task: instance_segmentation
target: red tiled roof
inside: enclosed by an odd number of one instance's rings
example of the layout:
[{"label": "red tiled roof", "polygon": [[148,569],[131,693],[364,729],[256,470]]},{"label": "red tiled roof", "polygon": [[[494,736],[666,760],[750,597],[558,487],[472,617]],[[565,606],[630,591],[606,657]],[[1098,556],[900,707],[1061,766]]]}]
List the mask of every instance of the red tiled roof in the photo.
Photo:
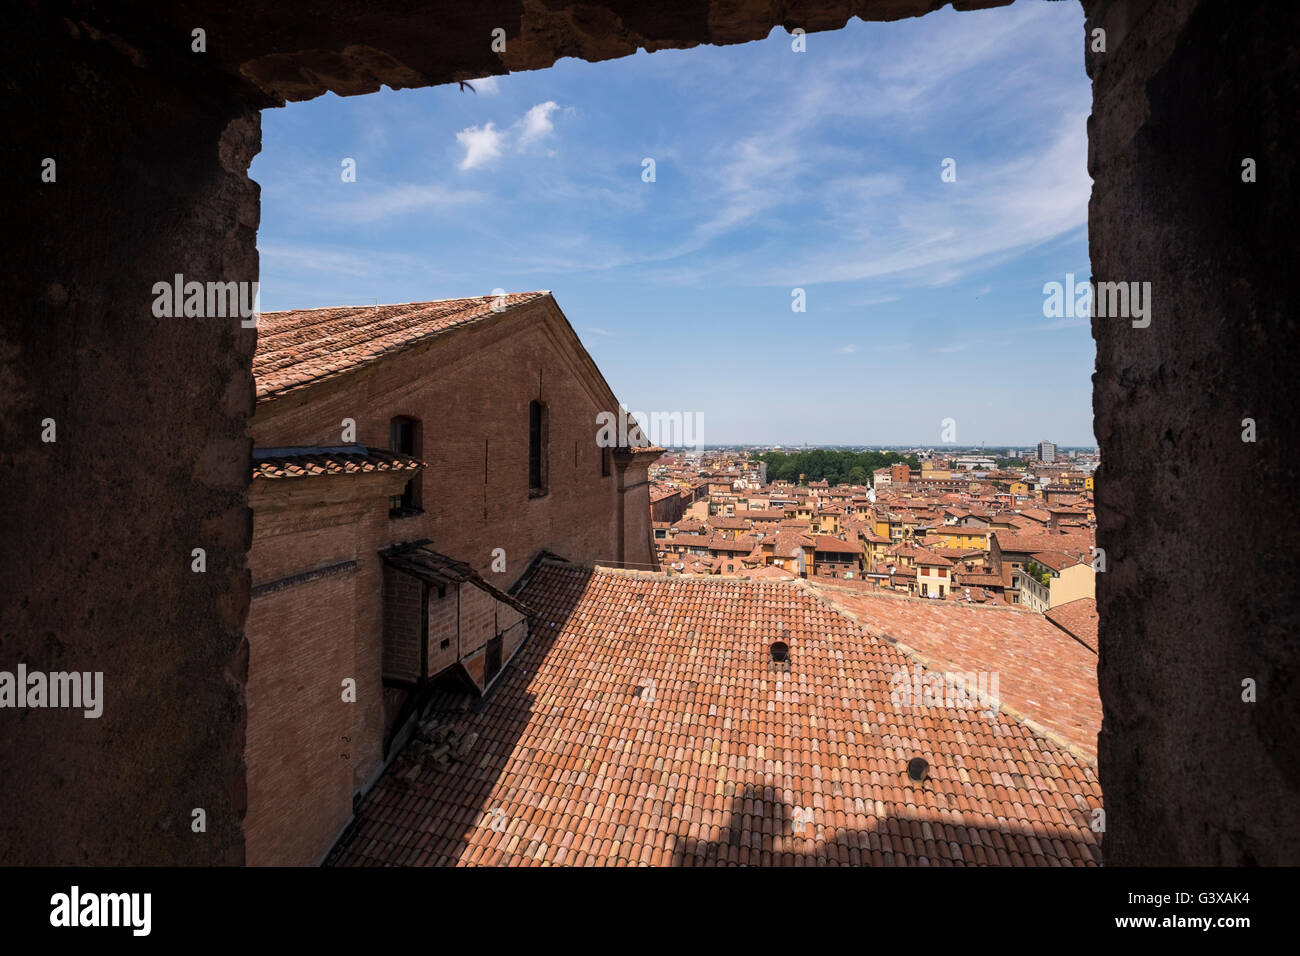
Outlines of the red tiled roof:
[{"label": "red tiled roof", "polygon": [[793,574],[785,569],[774,566],[760,566],[753,568],[747,568],[741,573],[745,578],[760,579],[769,579],[785,581],[795,580]]},{"label": "red tiled roof", "polygon": [[998,672],[1002,702],[1095,760],[1102,715],[1096,672],[1097,657],[1035,612],[1003,605],[973,608],[963,601],[955,604],[917,598],[899,598],[884,594],[838,593],[819,584],[820,593],[875,632],[882,632],[925,657],[941,670]]},{"label": "red tiled roof", "polygon": [[507,312],[518,306],[550,296],[547,290],[505,295],[502,309],[493,310],[500,297],[492,296],[379,306],[354,306],[261,313],[258,319],[257,342],[253,365],[257,397],[259,401],[348,372],[431,337]]},{"label": "red tiled roof", "polygon": [[1088,534],[1060,534],[1047,532],[1027,533],[1010,533],[996,530],[995,534],[1001,552],[1030,554],[1049,551],[1070,551],[1080,554],[1088,551],[1092,544]]},{"label": "red tiled roof", "polygon": [[426,467],[425,463],[409,456],[386,450],[354,445],[334,448],[254,449],[253,479],[280,479],[386,471],[390,472],[407,471],[414,472]]},{"label": "red tiled roof", "polygon": [[1098,652],[1099,618],[1095,598],[1085,597],[1061,604],[1045,612],[1046,618],[1054,624],[1083,643],[1095,652]]},{"label": "red tiled roof", "polygon": [[774,557],[788,558],[795,557],[796,549],[813,549],[813,543],[809,536],[797,530],[784,530],[777,533],[773,539],[774,548],[773,553]]},{"label": "red tiled roof", "polygon": [[1060,571],[1080,563],[1084,563],[1078,555],[1071,555],[1058,551],[1043,551],[1031,554],[1030,559],[1054,571]]},{"label": "red tiled roof", "polygon": [[912,557],[917,564],[929,566],[951,567],[954,563],[946,558],[929,550],[917,547],[912,550]]},{"label": "red tiled roof", "polygon": [[995,571],[987,570],[978,570],[976,571],[955,571],[953,576],[955,585],[962,587],[968,586],[977,587],[1003,587],[1003,576]]},{"label": "red tiled roof", "polygon": [[[344,865],[1092,865],[1099,862],[1097,839],[1088,824],[1102,797],[1092,765],[1004,712],[986,716],[970,708],[893,703],[890,682],[917,665],[896,644],[871,636],[807,586],[724,577],[694,578],[583,568],[544,560],[518,595],[533,609],[528,640],[483,707],[446,715],[460,756],[447,770],[422,756],[418,738],[396,759],[358,809],[357,824],[332,861]],[[769,642],[779,639],[790,646],[791,668],[779,671],[768,656]],[[929,761],[928,778],[916,784],[905,770],[915,756]],[[943,612],[973,614],[977,609],[942,606]]]},{"label": "red tiled roof", "polygon": [[856,543],[847,541],[828,535],[816,535],[815,540],[815,550],[827,553],[847,553],[855,555],[861,555],[861,547]]},{"label": "red tiled roof", "polygon": [[707,518],[707,523],[712,527],[716,529],[737,530],[745,530],[748,526],[744,519],[714,516]]}]

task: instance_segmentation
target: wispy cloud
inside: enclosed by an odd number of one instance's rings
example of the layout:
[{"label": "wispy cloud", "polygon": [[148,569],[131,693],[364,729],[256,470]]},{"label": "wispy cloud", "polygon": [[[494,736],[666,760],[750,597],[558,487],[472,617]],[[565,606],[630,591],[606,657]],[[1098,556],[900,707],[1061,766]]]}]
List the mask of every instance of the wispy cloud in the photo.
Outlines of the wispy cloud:
[{"label": "wispy cloud", "polygon": [[975,268],[1086,226],[1091,182],[1079,158],[1087,155],[1086,114],[1070,116],[1044,147],[980,170],[938,192],[919,190],[881,216],[885,220],[894,217],[894,227],[857,244],[814,242],[795,265],[772,278],[772,284],[837,282],[899,276],[920,284],[939,285],[953,282]]},{"label": "wispy cloud", "polygon": [[838,352],[842,354],[851,354],[856,352],[856,345],[851,343],[843,346],[838,349]]},{"label": "wispy cloud", "polygon": [[314,212],[319,217],[353,223],[371,223],[401,215],[426,211],[432,208],[447,208],[479,202],[486,198],[485,194],[473,190],[451,189],[438,185],[422,185],[399,183],[390,187],[366,190],[353,198],[316,205]]},{"label": "wispy cloud", "polygon": [[295,271],[316,271],[356,276],[366,275],[371,269],[371,256],[364,251],[342,252],[334,249],[302,245],[289,245],[279,244],[263,245],[259,242],[258,251],[262,271],[269,274],[279,269],[287,269]]}]

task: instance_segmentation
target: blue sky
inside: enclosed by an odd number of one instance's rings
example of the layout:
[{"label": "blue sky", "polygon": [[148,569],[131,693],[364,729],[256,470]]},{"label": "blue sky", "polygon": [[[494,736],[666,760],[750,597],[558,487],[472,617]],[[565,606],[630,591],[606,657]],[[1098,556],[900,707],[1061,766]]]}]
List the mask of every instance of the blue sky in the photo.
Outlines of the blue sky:
[{"label": "blue sky", "polygon": [[[701,413],[705,443],[940,444],[942,419],[953,418],[959,445],[1024,446],[1046,437],[1065,445],[1093,445],[1090,380],[1096,354],[1086,319],[1045,319],[1043,283],[1088,277],[1086,132],[1092,90],[1083,66],[1083,16],[1078,4],[1022,0],[1009,8],[959,13],[947,8],[922,18],[809,34],[800,54],[782,28],[752,44],[637,55],[594,65],[566,59],[550,69],[476,82],[476,94],[449,87],[323,98],[263,112],[263,148],[250,173],[262,185],[261,300],[264,310],[413,301],[549,288],[613,388],[631,410]],[[794,288],[805,289],[806,313],[792,312]],[[355,159],[356,182],[343,182],[343,159]],[[942,162],[956,162],[956,182],[941,181]],[[655,160],[655,182],[643,182],[643,159]]]}]

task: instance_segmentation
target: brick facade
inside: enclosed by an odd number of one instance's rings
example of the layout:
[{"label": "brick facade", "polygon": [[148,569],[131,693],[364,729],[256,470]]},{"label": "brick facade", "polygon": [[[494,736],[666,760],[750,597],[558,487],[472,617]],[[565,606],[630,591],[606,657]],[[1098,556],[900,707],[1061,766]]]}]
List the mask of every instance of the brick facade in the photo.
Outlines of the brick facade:
[{"label": "brick facade", "polygon": [[[618,410],[618,403],[550,297],[413,346],[366,367],[259,404],[253,423],[254,447],[266,449],[339,446],[344,418],[356,421],[355,442],[378,448],[388,447],[390,420],[401,415],[419,422],[420,513],[390,518],[388,496],[400,494],[411,473],[352,474],[254,481],[254,536],[249,558],[254,594],[249,619],[247,862],[308,865],[319,862],[351,818],[353,795],[365,791],[383,767],[385,741],[409,714],[419,682],[458,663],[481,689],[519,647],[528,631],[521,612],[472,582],[438,586],[391,567],[378,552],[406,542],[426,541],[504,592],[542,550],[585,563],[646,567],[653,559],[647,469],[654,455],[619,450],[607,455],[596,443],[598,412]],[[529,414],[534,399],[547,404],[546,494],[529,493]],[[342,681],[356,682],[356,702],[341,702]],[[504,549],[505,571],[493,569],[496,548]]]},{"label": "brick facade", "polygon": [[[649,485],[632,489],[628,512],[645,513],[645,531],[633,520],[623,548],[618,537],[618,475],[602,476],[602,449],[596,445],[597,413],[617,411],[618,403],[550,296],[396,355],[380,363],[289,396],[259,404],[252,426],[255,447],[339,444],[343,419],[355,419],[357,443],[387,448],[391,418],[404,415],[423,423],[421,457],[430,464],[422,477],[423,513],[389,522],[389,543],[428,539],[438,551],[464,561],[498,587],[508,589],[539,551],[546,550],[583,563],[644,566],[653,560],[649,529]],[[549,494],[530,498],[528,447],[529,403],[537,398],[549,405]],[[506,572],[493,572],[493,549],[505,549]],[[649,461],[632,466],[641,474],[628,482],[643,481]]]}]

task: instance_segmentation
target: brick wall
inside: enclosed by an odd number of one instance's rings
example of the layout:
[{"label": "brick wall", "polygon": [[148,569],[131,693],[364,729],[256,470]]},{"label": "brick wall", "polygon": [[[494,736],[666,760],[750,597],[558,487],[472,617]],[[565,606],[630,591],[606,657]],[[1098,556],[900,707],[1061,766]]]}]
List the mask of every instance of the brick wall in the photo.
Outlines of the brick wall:
[{"label": "brick wall", "polygon": [[[439,598],[437,589],[430,589],[428,612],[428,677],[437,674],[457,661],[458,645],[458,587],[447,587],[444,597]],[[448,643],[445,649],[441,645],[445,639]]]},{"label": "brick wall", "polygon": [[351,808],[353,746],[355,707],[342,701],[342,679],[354,675],[352,622],[355,573],[340,573],[252,599],[248,621],[250,652],[247,690],[248,728],[245,754],[249,800],[245,826],[248,865],[300,865],[316,863],[349,820]]},{"label": "brick wall", "polygon": [[496,619],[497,601],[490,594],[478,587],[471,585],[462,585],[460,589],[460,616],[461,656],[466,656],[480,648],[497,634]]},{"label": "brick wall", "polygon": [[[256,447],[339,443],[343,418],[356,420],[358,442],[387,448],[390,418],[403,414],[423,421],[423,457],[430,465],[422,477],[424,514],[388,522],[390,543],[428,538],[435,549],[469,564],[492,583],[506,590],[542,548],[579,562],[615,564],[617,553],[617,476],[601,477],[601,450],[596,444],[596,413],[614,410],[611,395],[601,393],[552,303],[543,300],[448,336],[444,344],[393,357],[367,370],[258,407],[252,427]],[[549,405],[549,495],[530,499],[528,477],[529,402],[539,397]],[[642,487],[636,507],[645,512],[645,535],[636,528],[638,548],[648,551],[649,487]],[[506,550],[506,572],[491,570],[494,548]]]},{"label": "brick wall", "polygon": [[[245,837],[249,864],[311,864],[321,858],[350,816],[353,793],[362,790],[381,765],[384,724],[384,701],[382,684],[384,575],[378,551],[387,544],[387,495],[402,482],[390,474],[256,481],[249,499],[254,513],[254,538],[248,558],[255,589],[306,572],[346,562],[356,565],[348,572],[288,586],[255,597],[247,625],[250,654],[247,690],[249,811]],[[342,703],[342,680],[356,681],[355,703]]]},{"label": "brick wall", "polygon": [[651,512],[652,520],[673,523],[679,521],[685,512],[687,504],[687,494],[669,494],[651,504]]},{"label": "brick wall", "polygon": [[522,615],[516,615],[517,620],[503,626],[503,662],[509,660],[527,638],[528,630]]},{"label": "brick wall", "polygon": [[424,637],[422,626],[424,585],[417,578],[385,565],[383,569],[383,676],[413,682],[420,677],[421,654],[420,642]]}]

